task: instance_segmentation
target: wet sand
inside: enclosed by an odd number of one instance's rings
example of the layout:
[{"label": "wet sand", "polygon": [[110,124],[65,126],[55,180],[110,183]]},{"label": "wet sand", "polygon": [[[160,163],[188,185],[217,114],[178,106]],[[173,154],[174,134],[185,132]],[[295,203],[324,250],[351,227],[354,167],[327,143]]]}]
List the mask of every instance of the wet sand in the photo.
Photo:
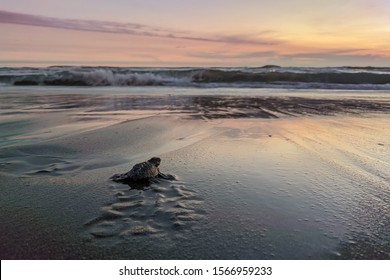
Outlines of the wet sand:
[{"label": "wet sand", "polygon": [[[388,234],[390,227],[390,136],[389,99],[386,95],[349,97],[332,95],[327,98],[297,95],[273,96],[232,96],[166,95],[142,96],[66,93],[11,93],[2,93],[0,123],[1,238],[0,253],[2,259],[282,259],[390,259],[390,242]],[[133,165],[154,156],[162,157],[161,171],[176,175],[176,181],[158,179],[142,190],[110,181],[111,174],[127,172]]]}]

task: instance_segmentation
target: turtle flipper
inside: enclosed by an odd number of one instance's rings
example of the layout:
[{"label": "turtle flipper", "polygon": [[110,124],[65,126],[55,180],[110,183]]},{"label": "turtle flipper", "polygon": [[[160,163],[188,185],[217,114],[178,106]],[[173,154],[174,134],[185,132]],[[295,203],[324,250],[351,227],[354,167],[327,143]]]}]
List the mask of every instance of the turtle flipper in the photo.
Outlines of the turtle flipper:
[{"label": "turtle flipper", "polygon": [[130,178],[129,177],[127,174],[128,173],[123,173],[125,174],[115,174],[111,177],[109,178],[115,182],[121,182],[121,183],[129,181]]},{"label": "turtle flipper", "polygon": [[174,176],[170,174],[166,174],[159,172],[158,175],[158,177],[163,179],[170,180],[176,180],[175,176]]}]

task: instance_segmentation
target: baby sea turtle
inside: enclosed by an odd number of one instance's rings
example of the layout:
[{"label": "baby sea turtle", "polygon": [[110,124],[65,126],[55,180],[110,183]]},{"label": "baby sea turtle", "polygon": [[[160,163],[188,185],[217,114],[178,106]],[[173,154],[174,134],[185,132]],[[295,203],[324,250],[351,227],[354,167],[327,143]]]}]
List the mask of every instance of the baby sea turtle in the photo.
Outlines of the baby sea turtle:
[{"label": "baby sea turtle", "polygon": [[149,181],[151,179],[157,178],[157,177],[170,180],[174,180],[175,179],[173,175],[165,174],[161,173],[158,168],[162,160],[158,157],[153,157],[145,162],[139,163],[133,166],[131,170],[126,173],[120,174],[116,174],[111,177],[112,180],[116,182],[126,183],[135,182]]}]

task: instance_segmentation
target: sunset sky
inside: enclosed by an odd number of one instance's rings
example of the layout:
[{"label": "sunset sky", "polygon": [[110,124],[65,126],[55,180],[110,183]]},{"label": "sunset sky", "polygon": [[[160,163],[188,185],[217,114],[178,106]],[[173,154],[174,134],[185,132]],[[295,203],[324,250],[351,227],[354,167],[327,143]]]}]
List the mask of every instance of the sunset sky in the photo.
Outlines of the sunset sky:
[{"label": "sunset sky", "polygon": [[267,64],[275,64],[283,66],[390,66],[390,0],[205,0],[69,0],[65,1],[49,0],[2,0],[0,4],[0,66],[94,65],[133,66],[259,66]]}]

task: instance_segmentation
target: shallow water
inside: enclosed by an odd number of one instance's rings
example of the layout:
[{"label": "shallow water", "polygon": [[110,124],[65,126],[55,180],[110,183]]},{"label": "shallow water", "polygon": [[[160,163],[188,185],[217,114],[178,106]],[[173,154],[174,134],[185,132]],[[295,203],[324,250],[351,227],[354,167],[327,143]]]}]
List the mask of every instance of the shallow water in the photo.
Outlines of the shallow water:
[{"label": "shallow water", "polygon": [[[107,103],[110,99],[107,92],[98,94],[86,93],[80,98],[76,88],[74,93],[12,93],[2,94],[0,121],[1,131],[0,163],[1,191],[1,250],[2,258],[43,259],[85,258],[106,259],[342,259],[390,259],[390,242],[388,233],[390,229],[390,120],[387,107],[389,96],[385,93],[331,94],[331,100],[358,99],[371,105],[344,111],[343,105],[329,116],[326,111],[308,112],[293,116],[282,113],[278,118],[265,119],[250,117],[245,106],[229,108],[244,113],[239,119],[221,114],[215,118],[194,118],[193,112],[182,107],[187,99],[163,97],[143,99],[146,103],[132,107],[128,96],[118,97],[121,102]],[[108,180],[111,175],[127,171],[133,165],[152,156],[160,156],[162,160],[161,171],[178,176],[176,181],[158,179],[142,190]],[[315,93],[301,92],[294,97],[312,98]],[[209,115],[217,112],[220,107],[206,106]],[[253,91],[263,97],[270,93]],[[299,99],[306,106],[307,99]],[[281,96],[292,96],[289,92]]]}]

